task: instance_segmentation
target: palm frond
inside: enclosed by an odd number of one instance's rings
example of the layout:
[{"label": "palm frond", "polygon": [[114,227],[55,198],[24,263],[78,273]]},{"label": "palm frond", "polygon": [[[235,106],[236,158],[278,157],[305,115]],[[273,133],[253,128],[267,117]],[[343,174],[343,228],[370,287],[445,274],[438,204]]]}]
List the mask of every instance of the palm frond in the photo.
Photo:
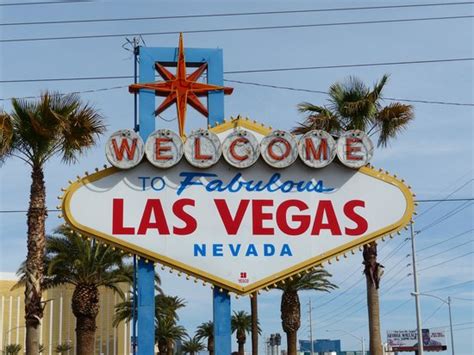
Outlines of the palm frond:
[{"label": "palm frond", "polygon": [[402,104],[398,102],[395,102],[383,108],[376,116],[376,124],[379,131],[378,146],[387,146],[388,141],[396,137],[398,133],[406,129],[409,122],[414,119],[414,115],[413,106]]}]

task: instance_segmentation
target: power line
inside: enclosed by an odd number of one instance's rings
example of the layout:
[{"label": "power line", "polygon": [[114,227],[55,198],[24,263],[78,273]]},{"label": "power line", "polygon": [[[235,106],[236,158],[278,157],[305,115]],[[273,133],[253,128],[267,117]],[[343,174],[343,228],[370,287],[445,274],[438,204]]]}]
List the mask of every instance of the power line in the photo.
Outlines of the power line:
[{"label": "power line", "polygon": [[446,249],[442,251],[431,255],[426,257],[419,260],[420,262],[424,260],[429,259],[436,256],[443,254],[452,250],[456,249],[460,247],[474,242],[474,240],[470,240],[470,241],[462,243],[448,249]]},{"label": "power line", "polygon": [[[311,70],[330,69],[343,68],[360,67],[383,66],[408,65],[413,64],[428,64],[435,63],[456,62],[473,61],[474,58],[450,58],[446,59],[440,59],[422,60],[406,61],[390,62],[368,63],[346,64],[336,65],[297,67],[275,68],[249,69],[250,70],[224,71],[224,74],[237,74],[260,73],[275,72],[298,71]],[[117,76],[101,76],[79,77],[42,78],[30,79],[20,79],[0,80],[0,83],[20,83],[43,82],[68,81],[78,81],[101,80],[130,79],[134,77],[127,75],[123,75]],[[320,91],[322,93],[327,94],[327,92]]]},{"label": "power line", "polygon": [[469,255],[474,254],[474,252],[472,251],[462,255],[454,257],[454,258],[446,260],[447,261],[442,262],[420,269],[419,272],[426,270],[443,265],[449,263],[453,261],[458,260],[461,258]]},{"label": "power line", "polygon": [[474,198],[454,198],[452,199],[434,199],[416,200],[415,202],[421,203],[438,202],[454,202],[469,201],[473,201],[474,199]]},{"label": "power line", "polygon": [[285,25],[269,26],[245,27],[241,27],[209,29],[173,31],[153,32],[131,33],[107,34],[86,35],[74,36],[40,37],[5,39],[0,40],[0,43],[32,42],[41,41],[49,41],[87,39],[112,38],[116,37],[145,36],[174,35],[182,33],[186,34],[207,33],[230,32],[255,31],[266,30],[293,29],[340,26],[365,25],[391,23],[404,23],[426,21],[457,20],[473,18],[474,16],[470,15],[462,15],[460,16],[430,17],[420,18],[391,19],[363,21],[339,22],[311,24]]},{"label": "power line", "polygon": [[466,231],[451,237],[448,237],[447,239],[437,243],[432,244],[417,251],[419,253],[425,250],[432,248],[432,247],[452,241],[452,240],[463,236],[474,230],[474,229],[470,229]]},{"label": "power line", "polygon": [[[295,91],[304,92],[316,93],[328,95],[328,92],[308,89],[295,88],[284,86],[280,86],[250,82],[235,80],[229,80],[225,79],[224,81],[229,82],[264,87]],[[468,103],[422,100],[383,97],[384,100],[416,103],[445,105],[464,106],[474,106],[474,104]],[[80,80],[94,80],[132,78],[131,76],[124,76],[122,77],[95,77],[73,78],[45,79],[33,79],[37,81],[57,81]],[[110,88],[104,88],[70,92],[61,94],[61,95],[65,95],[73,93],[88,93],[111,90],[128,87],[128,85],[123,85]],[[425,200],[419,200],[415,201],[420,203],[444,201],[445,200],[427,199]],[[31,99],[38,98],[41,96],[28,96],[24,97],[20,97],[19,99]],[[20,79],[15,81],[8,81],[8,83],[26,82],[30,79],[24,80]],[[0,98],[0,101],[5,101],[13,99],[13,97],[8,98]],[[450,199],[447,201],[458,201],[465,200],[467,199]]]},{"label": "power line", "polygon": [[326,12],[351,11],[371,10],[390,9],[408,8],[431,7],[453,6],[474,4],[474,2],[457,2],[453,3],[442,3],[420,4],[391,5],[383,6],[348,7],[340,8],[307,9],[297,10],[268,11],[252,12],[226,13],[195,14],[189,15],[177,15],[157,16],[135,17],[109,18],[70,20],[44,21],[20,22],[2,23],[0,26],[40,25],[72,24],[83,23],[117,22],[153,20],[183,19],[194,18],[227,17],[248,16],[265,15],[269,15],[309,13]]},{"label": "power line", "polygon": [[228,71],[223,74],[237,74],[260,73],[276,72],[297,71],[309,70],[330,69],[350,68],[357,67],[363,67],[386,66],[402,65],[421,64],[441,63],[446,62],[457,62],[470,61],[474,60],[474,58],[451,58],[447,59],[420,60],[406,61],[390,62],[370,63],[348,64],[335,65],[317,66],[302,67],[284,68],[252,69],[254,70],[244,70]]},{"label": "power line", "polygon": [[418,218],[422,216],[428,212],[436,207],[443,201],[454,195],[454,194],[462,189],[473,181],[474,179],[471,178],[466,182],[447,195],[444,199],[442,199],[436,203],[426,210],[424,211],[419,215],[418,214]]},{"label": "power line", "polygon": [[[324,91],[300,88],[267,84],[246,81],[236,80],[232,80],[224,79],[224,81],[233,83],[263,87],[278,89],[300,92],[304,92],[322,94],[326,95],[329,93]],[[474,106],[474,103],[463,103],[442,101],[424,100],[419,100],[398,98],[388,97],[383,97],[383,99],[391,101],[396,101],[412,103],[437,104],[443,105],[466,106]]]},{"label": "power line", "polygon": [[454,216],[465,209],[469,207],[473,204],[471,201],[467,201],[462,204],[456,208],[447,213],[431,223],[425,226],[418,231],[418,234],[422,233],[427,230],[432,228],[450,218]]},{"label": "power line", "polygon": [[64,4],[74,3],[78,3],[91,2],[90,0],[59,0],[57,1],[53,1],[35,2],[7,3],[0,3],[0,6],[20,6],[43,5]]},{"label": "power line", "polygon": [[426,291],[423,292],[427,293],[432,293],[432,292],[444,290],[466,285],[466,284],[473,283],[474,281],[474,280],[470,280],[468,281],[459,283],[450,285],[448,286],[443,287],[430,290]]},{"label": "power line", "polygon": [[464,301],[474,301],[474,298],[464,298],[454,297],[450,297],[453,299]]}]

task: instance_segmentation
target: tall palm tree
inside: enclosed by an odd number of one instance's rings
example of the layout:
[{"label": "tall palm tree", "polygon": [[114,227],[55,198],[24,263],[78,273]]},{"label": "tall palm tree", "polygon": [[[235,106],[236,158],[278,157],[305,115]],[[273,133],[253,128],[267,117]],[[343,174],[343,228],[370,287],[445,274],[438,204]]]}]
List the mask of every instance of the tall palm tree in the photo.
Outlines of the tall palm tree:
[{"label": "tall palm tree", "polygon": [[321,267],[311,269],[308,273],[304,273],[292,277],[277,284],[276,288],[283,291],[281,302],[281,313],[282,327],[287,337],[287,347],[288,355],[297,355],[297,332],[301,324],[301,312],[298,291],[316,291],[327,292],[338,287],[329,281],[332,275]]},{"label": "tall palm tree", "polygon": [[[231,327],[232,333],[236,332],[236,336],[238,345],[238,354],[243,355],[245,351],[244,350],[246,339],[246,334],[251,332],[252,326],[252,319],[250,314],[244,311],[237,311],[239,312],[234,311],[231,320]],[[258,326],[258,331],[260,334],[260,329]]]},{"label": "tall palm tree", "polygon": [[183,326],[177,324],[175,319],[170,318],[166,317],[162,317],[155,319],[155,341],[158,345],[159,353],[162,354],[172,355],[174,347],[176,341],[180,341],[184,340],[187,336],[187,332]]},{"label": "tall palm tree", "polygon": [[[42,287],[51,288],[66,284],[74,285],[74,289],[71,301],[72,312],[76,318],[76,353],[81,354],[94,354],[96,321],[99,310],[99,302],[100,298],[99,287],[111,289],[123,298],[124,294],[120,286],[124,283],[130,284],[132,280],[132,272],[130,267],[123,265],[123,257],[121,253],[94,241],[85,240],[75,232],[64,227],[60,227],[56,231],[55,235],[47,237],[46,244],[45,266],[46,272]],[[24,265],[19,270],[20,277],[19,285],[24,284],[27,280]]]},{"label": "tall palm tree", "polygon": [[200,339],[196,334],[193,338],[189,338],[189,339],[183,342],[181,350],[186,354],[187,353],[191,355],[194,355],[199,352],[204,350],[205,346],[201,343]]},{"label": "tall palm tree", "polygon": [[37,355],[39,351],[39,327],[43,314],[42,291],[44,248],[45,250],[45,221],[47,214],[45,203],[46,196],[44,176],[44,164],[54,156],[60,156],[65,163],[75,162],[80,154],[84,153],[87,149],[95,145],[97,139],[105,130],[102,117],[93,107],[82,102],[77,94],[63,95],[45,92],[38,101],[31,101],[20,99],[12,99],[12,105],[13,109],[11,113],[0,112],[0,162],[10,157],[18,158],[26,163],[31,169],[30,199],[27,216],[27,243],[28,249],[26,262],[25,307],[26,337],[26,354],[31,355]]},{"label": "tall palm tree", "polygon": [[207,350],[209,351],[209,355],[214,355],[214,326],[213,321],[209,321],[201,324],[197,327],[196,333],[196,337],[200,340],[207,339]]},{"label": "tall palm tree", "polygon": [[[186,335],[185,328],[177,324],[179,317],[177,311],[182,308],[184,308],[186,304],[185,300],[176,296],[170,296],[160,293],[155,296],[155,319],[156,327],[160,327],[155,332],[155,341],[158,345],[160,354],[165,354],[172,353],[174,344],[177,340],[183,340]],[[113,321],[113,326],[118,326],[123,321],[130,321],[132,318],[132,300],[130,299],[119,303],[115,307],[115,313]],[[162,292],[158,285],[160,284],[159,276],[155,273],[155,288],[158,292]]]},{"label": "tall palm tree", "polygon": [[[382,92],[388,81],[388,75],[384,75],[372,88],[367,87],[360,79],[352,77],[343,83],[336,83],[331,86],[329,92],[329,106],[319,106],[308,103],[301,103],[298,107],[299,111],[307,114],[306,120],[292,131],[297,134],[303,134],[314,129],[322,129],[336,135],[345,130],[358,129],[364,131],[369,135],[377,137],[378,147],[386,147],[389,142],[397,137],[400,132],[407,128],[408,124],[414,117],[413,106],[395,102],[382,106]],[[380,281],[382,265],[377,262],[377,244],[374,242],[364,246],[363,257],[364,273],[366,277],[369,326],[370,338],[370,354],[375,355],[382,355],[382,345],[379,306],[379,297],[378,290]]]}]

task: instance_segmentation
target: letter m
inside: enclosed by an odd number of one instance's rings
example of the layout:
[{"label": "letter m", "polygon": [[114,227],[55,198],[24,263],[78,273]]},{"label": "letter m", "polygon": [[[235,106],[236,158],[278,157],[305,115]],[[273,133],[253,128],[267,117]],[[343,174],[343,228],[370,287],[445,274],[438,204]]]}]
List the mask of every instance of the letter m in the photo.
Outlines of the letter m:
[{"label": "letter m", "polygon": [[310,155],[312,155],[313,159],[317,160],[321,160],[321,156],[323,156],[323,160],[327,160],[328,158],[328,147],[327,140],[324,138],[321,139],[320,144],[319,143],[317,150],[311,138],[306,138],[305,142],[306,154],[306,159],[309,160],[311,159]]},{"label": "letter m", "polygon": [[129,160],[133,160],[135,153],[137,145],[137,138],[133,138],[131,147],[130,148],[128,140],[125,137],[121,138],[120,147],[117,146],[117,142],[115,137],[112,140],[113,149],[116,157],[116,159],[121,162],[124,156],[124,152],[126,152],[128,161]]}]

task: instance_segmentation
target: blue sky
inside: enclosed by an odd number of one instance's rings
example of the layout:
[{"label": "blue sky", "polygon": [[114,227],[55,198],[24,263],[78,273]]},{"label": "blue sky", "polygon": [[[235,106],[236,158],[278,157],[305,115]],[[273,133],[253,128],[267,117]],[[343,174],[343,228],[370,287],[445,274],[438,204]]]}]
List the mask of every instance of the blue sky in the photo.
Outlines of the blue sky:
[{"label": "blue sky", "polygon": [[[185,34],[185,47],[223,48],[225,71],[270,68],[409,61],[473,57],[473,19],[448,20],[253,31]],[[419,199],[442,198],[455,191],[451,197],[471,197],[473,193],[473,107],[415,103],[416,120],[389,148],[376,150],[372,163],[402,177],[412,186]],[[415,229],[421,231],[417,238],[421,290],[442,297],[453,296],[453,319],[457,354],[474,354],[473,341],[473,211],[471,203],[441,203],[428,211],[433,204],[420,204]],[[402,99],[473,103],[473,61],[457,62],[226,75],[226,79],[324,91],[334,82],[355,74],[370,85],[387,72],[391,75],[384,96]],[[1,26],[2,39],[117,33],[136,33],[219,28],[306,24],[410,18],[473,15],[473,5],[329,12],[262,16],[254,16],[37,26]],[[44,78],[133,75],[132,54],[122,49],[124,37],[99,39],[0,43],[1,80]],[[135,1],[77,3],[34,6],[0,6],[1,23],[28,21],[264,11],[404,4],[394,1],[204,1],[170,1],[153,2]],[[312,299],[314,338],[341,338],[345,349],[359,349],[359,342],[340,330],[368,339],[367,320],[360,253],[329,267],[340,290],[328,294],[300,293],[302,305]],[[406,233],[380,245],[380,258],[386,267],[381,289],[381,305],[383,338],[387,329],[410,329],[415,327],[414,301],[410,297],[413,286],[409,264],[410,247]],[[236,89],[225,101],[226,116],[241,114],[280,129],[289,129],[304,118],[295,109],[302,100],[324,105],[326,95],[228,83]],[[168,293],[186,298],[188,306],[181,314],[181,322],[191,332],[202,322],[211,318],[211,290],[165,272],[163,276],[163,287]],[[24,214],[0,214],[0,272],[14,272],[26,254],[26,227]],[[11,159],[0,167],[0,210],[22,210],[27,208],[29,192],[29,169],[20,161]],[[133,99],[125,87],[81,95],[100,109],[107,119],[109,133],[133,125]],[[105,163],[103,137],[101,144],[74,166],[63,166],[56,159],[46,166],[47,207],[55,208],[60,187],[67,185],[67,180]],[[0,98],[35,96],[45,89],[69,92],[129,85],[129,79],[116,80],[74,81],[0,84]],[[260,296],[260,315],[264,335],[281,331],[278,291],[273,291]],[[447,307],[435,299],[422,298],[422,314],[425,327],[445,327],[448,323]],[[146,46],[177,46],[178,35],[145,36]],[[157,126],[176,129],[174,110],[162,115],[172,122],[158,121]],[[188,115],[189,129],[202,126],[205,120],[197,114]],[[249,298],[233,299],[233,310],[249,309]],[[304,312],[299,338],[308,338],[309,323]],[[47,223],[49,231],[59,224],[56,215],[51,213]],[[3,110],[10,110],[10,102],[1,100]]]}]

